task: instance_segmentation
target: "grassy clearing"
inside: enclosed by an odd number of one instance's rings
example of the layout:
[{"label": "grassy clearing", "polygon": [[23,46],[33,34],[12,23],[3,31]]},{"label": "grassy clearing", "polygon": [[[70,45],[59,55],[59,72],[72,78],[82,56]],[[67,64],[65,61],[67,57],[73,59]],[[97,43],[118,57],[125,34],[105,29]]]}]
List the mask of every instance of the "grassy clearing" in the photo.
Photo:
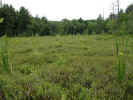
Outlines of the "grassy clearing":
[{"label": "grassy clearing", "polygon": [[133,36],[129,36],[128,50],[128,56],[126,59],[126,76],[124,80],[119,84],[117,80],[116,59],[114,55],[115,37],[111,35],[100,35],[82,36],[79,35],[75,36],[51,36],[41,37],[19,38],[12,38],[8,39],[9,47],[8,46],[9,56],[9,62],[11,73],[4,73],[1,66],[0,70],[1,74],[0,75],[0,98],[3,100],[63,100],[131,100],[133,99],[132,95],[133,91],[133,75],[132,73],[133,69],[132,64],[133,66]]}]

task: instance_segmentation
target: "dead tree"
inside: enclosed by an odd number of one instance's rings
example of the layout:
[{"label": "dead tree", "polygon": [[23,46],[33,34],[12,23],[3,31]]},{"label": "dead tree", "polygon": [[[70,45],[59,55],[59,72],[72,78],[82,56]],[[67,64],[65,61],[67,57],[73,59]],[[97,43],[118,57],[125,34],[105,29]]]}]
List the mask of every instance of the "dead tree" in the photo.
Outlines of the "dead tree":
[{"label": "dead tree", "polygon": [[117,0],[116,3],[117,11],[118,17],[120,14],[120,0]]},{"label": "dead tree", "polygon": [[0,0],[0,9],[2,6],[2,0]]}]

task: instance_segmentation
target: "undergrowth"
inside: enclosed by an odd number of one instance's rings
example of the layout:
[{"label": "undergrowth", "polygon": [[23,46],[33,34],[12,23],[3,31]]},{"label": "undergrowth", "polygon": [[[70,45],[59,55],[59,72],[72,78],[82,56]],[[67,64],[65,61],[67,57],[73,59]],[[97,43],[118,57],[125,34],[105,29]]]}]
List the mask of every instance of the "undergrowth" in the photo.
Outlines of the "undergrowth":
[{"label": "undergrowth", "polygon": [[[119,37],[116,39],[116,37],[109,35],[102,35],[82,36],[61,36],[61,38],[51,37],[46,37],[12,38],[8,38],[8,45],[6,44],[6,48],[1,49],[6,55],[5,59],[7,59],[7,53],[8,55],[8,67],[4,67],[3,64],[5,63],[1,63],[0,74],[0,99],[3,100],[133,100],[132,92],[133,94],[133,78],[132,69],[131,65],[133,64],[131,58],[133,58],[132,53],[130,49],[133,48],[132,41],[127,41],[124,37],[124,42],[120,40],[123,37]],[[114,42],[114,37],[117,41],[115,45],[115,57],[113,54],[114,49],[111,47]],[[12,65],[12,73],[7,73],[9,69]],[[12,50],[12,55],[9,55],[9,50]],[[6,73],[1,73],[5,69]],[[117,61],[117,67],[115,63],[113,63]],[[2,43],[0,39],[0,41],[0,46]],[[129,47],[129,51],[128,52],[127,47]],[[1,62],[4,62],[2,59],[1,58]],[[132,36],[128,37],[132,39]],[[16,44],[16,40],[18,41]]]}]

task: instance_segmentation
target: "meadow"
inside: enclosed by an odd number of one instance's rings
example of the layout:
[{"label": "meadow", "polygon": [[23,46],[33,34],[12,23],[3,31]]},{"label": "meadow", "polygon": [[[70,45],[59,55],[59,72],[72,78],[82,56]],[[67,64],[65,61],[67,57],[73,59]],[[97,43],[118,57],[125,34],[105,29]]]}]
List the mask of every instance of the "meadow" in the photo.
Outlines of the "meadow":
[{"label": "meadow", "polygon": [[[37,36],[33,37],[20,37],[8,38],[8,56],[9,66],[10,72],[5,72],[1,61],[0,63],[1,67],[0,68],[0,100],[133,100],[133,73],[132,75],[133,69],[133,36],[131,35],[128,36],[129,40],[128,45],[128,55],[126,58],[126,74],[124,80],[119,81],[117,77],[117,72],[115,50],[115,36],[111,35],[106,35],[77,35],[59,36],[61,35],[53,36],[49,36],[41,37]],[[0,45],[2,45],[2,38],[0,41]]]}]

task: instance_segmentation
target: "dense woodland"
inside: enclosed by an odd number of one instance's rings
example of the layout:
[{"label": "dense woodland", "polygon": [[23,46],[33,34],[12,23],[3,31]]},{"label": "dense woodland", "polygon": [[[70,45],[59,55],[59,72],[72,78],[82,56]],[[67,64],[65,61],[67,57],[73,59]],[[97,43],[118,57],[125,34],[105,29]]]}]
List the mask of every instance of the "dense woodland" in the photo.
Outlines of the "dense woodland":
[{"label": "dense woodland", "polygon": [[[109,17],[106,19],[102,18],[104,17],[100,15],[99,16],[97,19],[93,20],[83,20],[82,18],[78,19],[68,20],[69,19],[64,19],[60,21],[50,21],[45,17],[41,17],[41,18],[37,16],[35,17],[32,16],[28,10],[24,7],[22,7],[18,10],[16,10],[13,6],[5,4],[0,9],[0,18],[4,18],[3,24],[2,22],[0,25],[0,36],[7,34],[7,36],[13,37],[16,36],[32,36],[36,35],[40,36],[49,35],[54,35],[59,34],[63,35],[74,34],[72,35],[79,34],[98,34],[105,33],[109,34],[116,33],[120,33],[124,31],[126,33],[133,34],[133,11],[133,4],[129,5],[125,11],[124,11],[121,9],[119,14],[115,14],[111,13]],[[89,12],[88,15],[89,17]]]}]

